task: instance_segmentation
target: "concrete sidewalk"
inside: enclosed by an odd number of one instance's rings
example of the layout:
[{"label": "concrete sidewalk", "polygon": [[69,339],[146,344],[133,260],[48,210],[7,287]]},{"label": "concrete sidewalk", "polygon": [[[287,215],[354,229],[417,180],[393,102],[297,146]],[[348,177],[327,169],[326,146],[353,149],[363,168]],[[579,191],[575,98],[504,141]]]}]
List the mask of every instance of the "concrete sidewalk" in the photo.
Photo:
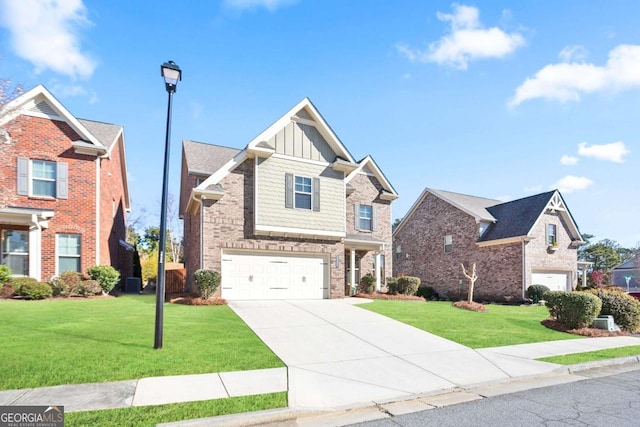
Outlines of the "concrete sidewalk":
[{"label": "concrete sidewalk", "polygon": [[121,408],[216,399],[287,391],[287,368],[274,368],[270,369],[191,375],[156,377],[125,381],[57,386],[14,390],[0,391],[0,406],[5,405],[63,405],[66,412]]}]

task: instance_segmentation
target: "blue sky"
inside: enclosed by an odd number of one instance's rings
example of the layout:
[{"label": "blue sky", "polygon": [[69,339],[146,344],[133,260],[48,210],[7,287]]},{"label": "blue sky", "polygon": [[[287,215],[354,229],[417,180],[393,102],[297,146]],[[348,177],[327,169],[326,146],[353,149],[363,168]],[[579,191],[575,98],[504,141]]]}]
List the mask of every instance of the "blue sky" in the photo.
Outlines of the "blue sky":
[{"label": "blue sky", "polygon": [[402,197],[393,204],[393,217],[403,216],[425,187],[506,200],[511,200],[559,187],[582,232],[596,235],[595,240],[610,238],[630,248],[640,242],[639,140],[640,106],[640,4],[636,1],[483,1],[452,3],[448,1],[285,0],[164,1],[0,0],[0,75],[28,88],[43,83],[75,116],[124,125],[132,202],[135,215],[146,209],[146,223],[158,223],[167,97],[159,69],[163,61],[174,60],[184,72],[175,97],[171,149],[170,192],[178,195],[182,138],[241,148],[304,97],[309,97],[356,159],[371,154]]}]

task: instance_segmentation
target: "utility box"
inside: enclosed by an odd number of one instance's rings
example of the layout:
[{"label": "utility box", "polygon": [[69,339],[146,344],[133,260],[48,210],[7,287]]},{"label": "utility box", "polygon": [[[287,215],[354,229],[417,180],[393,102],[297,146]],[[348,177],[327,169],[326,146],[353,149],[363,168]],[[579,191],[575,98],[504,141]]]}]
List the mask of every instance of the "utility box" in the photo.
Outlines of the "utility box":
[{"label": "utility box", "polygon": [[595,328],[607,330],[610,332],[616,331],[616,327],[615,325],[613,316],[609,315],[602,315],[594,319],[593,325]]},{"label": "utility box", "polygon": [[139,293],[141,290],[141,283],[140,278],[136,277],[126,277],[125,284],[125,293]]}]

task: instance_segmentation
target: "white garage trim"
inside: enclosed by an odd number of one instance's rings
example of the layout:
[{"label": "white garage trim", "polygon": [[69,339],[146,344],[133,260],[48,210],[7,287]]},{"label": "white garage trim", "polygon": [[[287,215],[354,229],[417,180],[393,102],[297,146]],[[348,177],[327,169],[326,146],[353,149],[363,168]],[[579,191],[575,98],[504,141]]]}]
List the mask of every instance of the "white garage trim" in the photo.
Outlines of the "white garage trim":
[{"label": "white garage trim", "polygon": [[228,300],[302,299],[321,299],[329,297],[329,254],[307,254],[283,252],[237,251],[222,250],[221,263],[221,297]]},{"label": "white garage trim", "polygon": [[571,290],[570,282],[571,272],[551,271],[534,271],[532,274],[532,278],[531,285],[544,285],[553,291],[559,290],[564,291]]}]

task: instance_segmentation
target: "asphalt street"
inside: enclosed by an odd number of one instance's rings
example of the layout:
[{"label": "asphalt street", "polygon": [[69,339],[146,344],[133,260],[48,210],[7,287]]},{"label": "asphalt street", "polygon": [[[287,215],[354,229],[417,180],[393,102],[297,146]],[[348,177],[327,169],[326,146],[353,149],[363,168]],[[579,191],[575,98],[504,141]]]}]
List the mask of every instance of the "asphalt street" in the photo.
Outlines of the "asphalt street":
[{"label": "asphalt street", "polygon": [[541,388],[428,410],[355,425],[372,427],[423,426],[528,426],[604,426],[611,427],[636,426],[640,425],[640,369],[635,363],[632,371],[627,367],[611,367],[582,372],[578,375],[589,378],[584,380],[560,385]]}]

